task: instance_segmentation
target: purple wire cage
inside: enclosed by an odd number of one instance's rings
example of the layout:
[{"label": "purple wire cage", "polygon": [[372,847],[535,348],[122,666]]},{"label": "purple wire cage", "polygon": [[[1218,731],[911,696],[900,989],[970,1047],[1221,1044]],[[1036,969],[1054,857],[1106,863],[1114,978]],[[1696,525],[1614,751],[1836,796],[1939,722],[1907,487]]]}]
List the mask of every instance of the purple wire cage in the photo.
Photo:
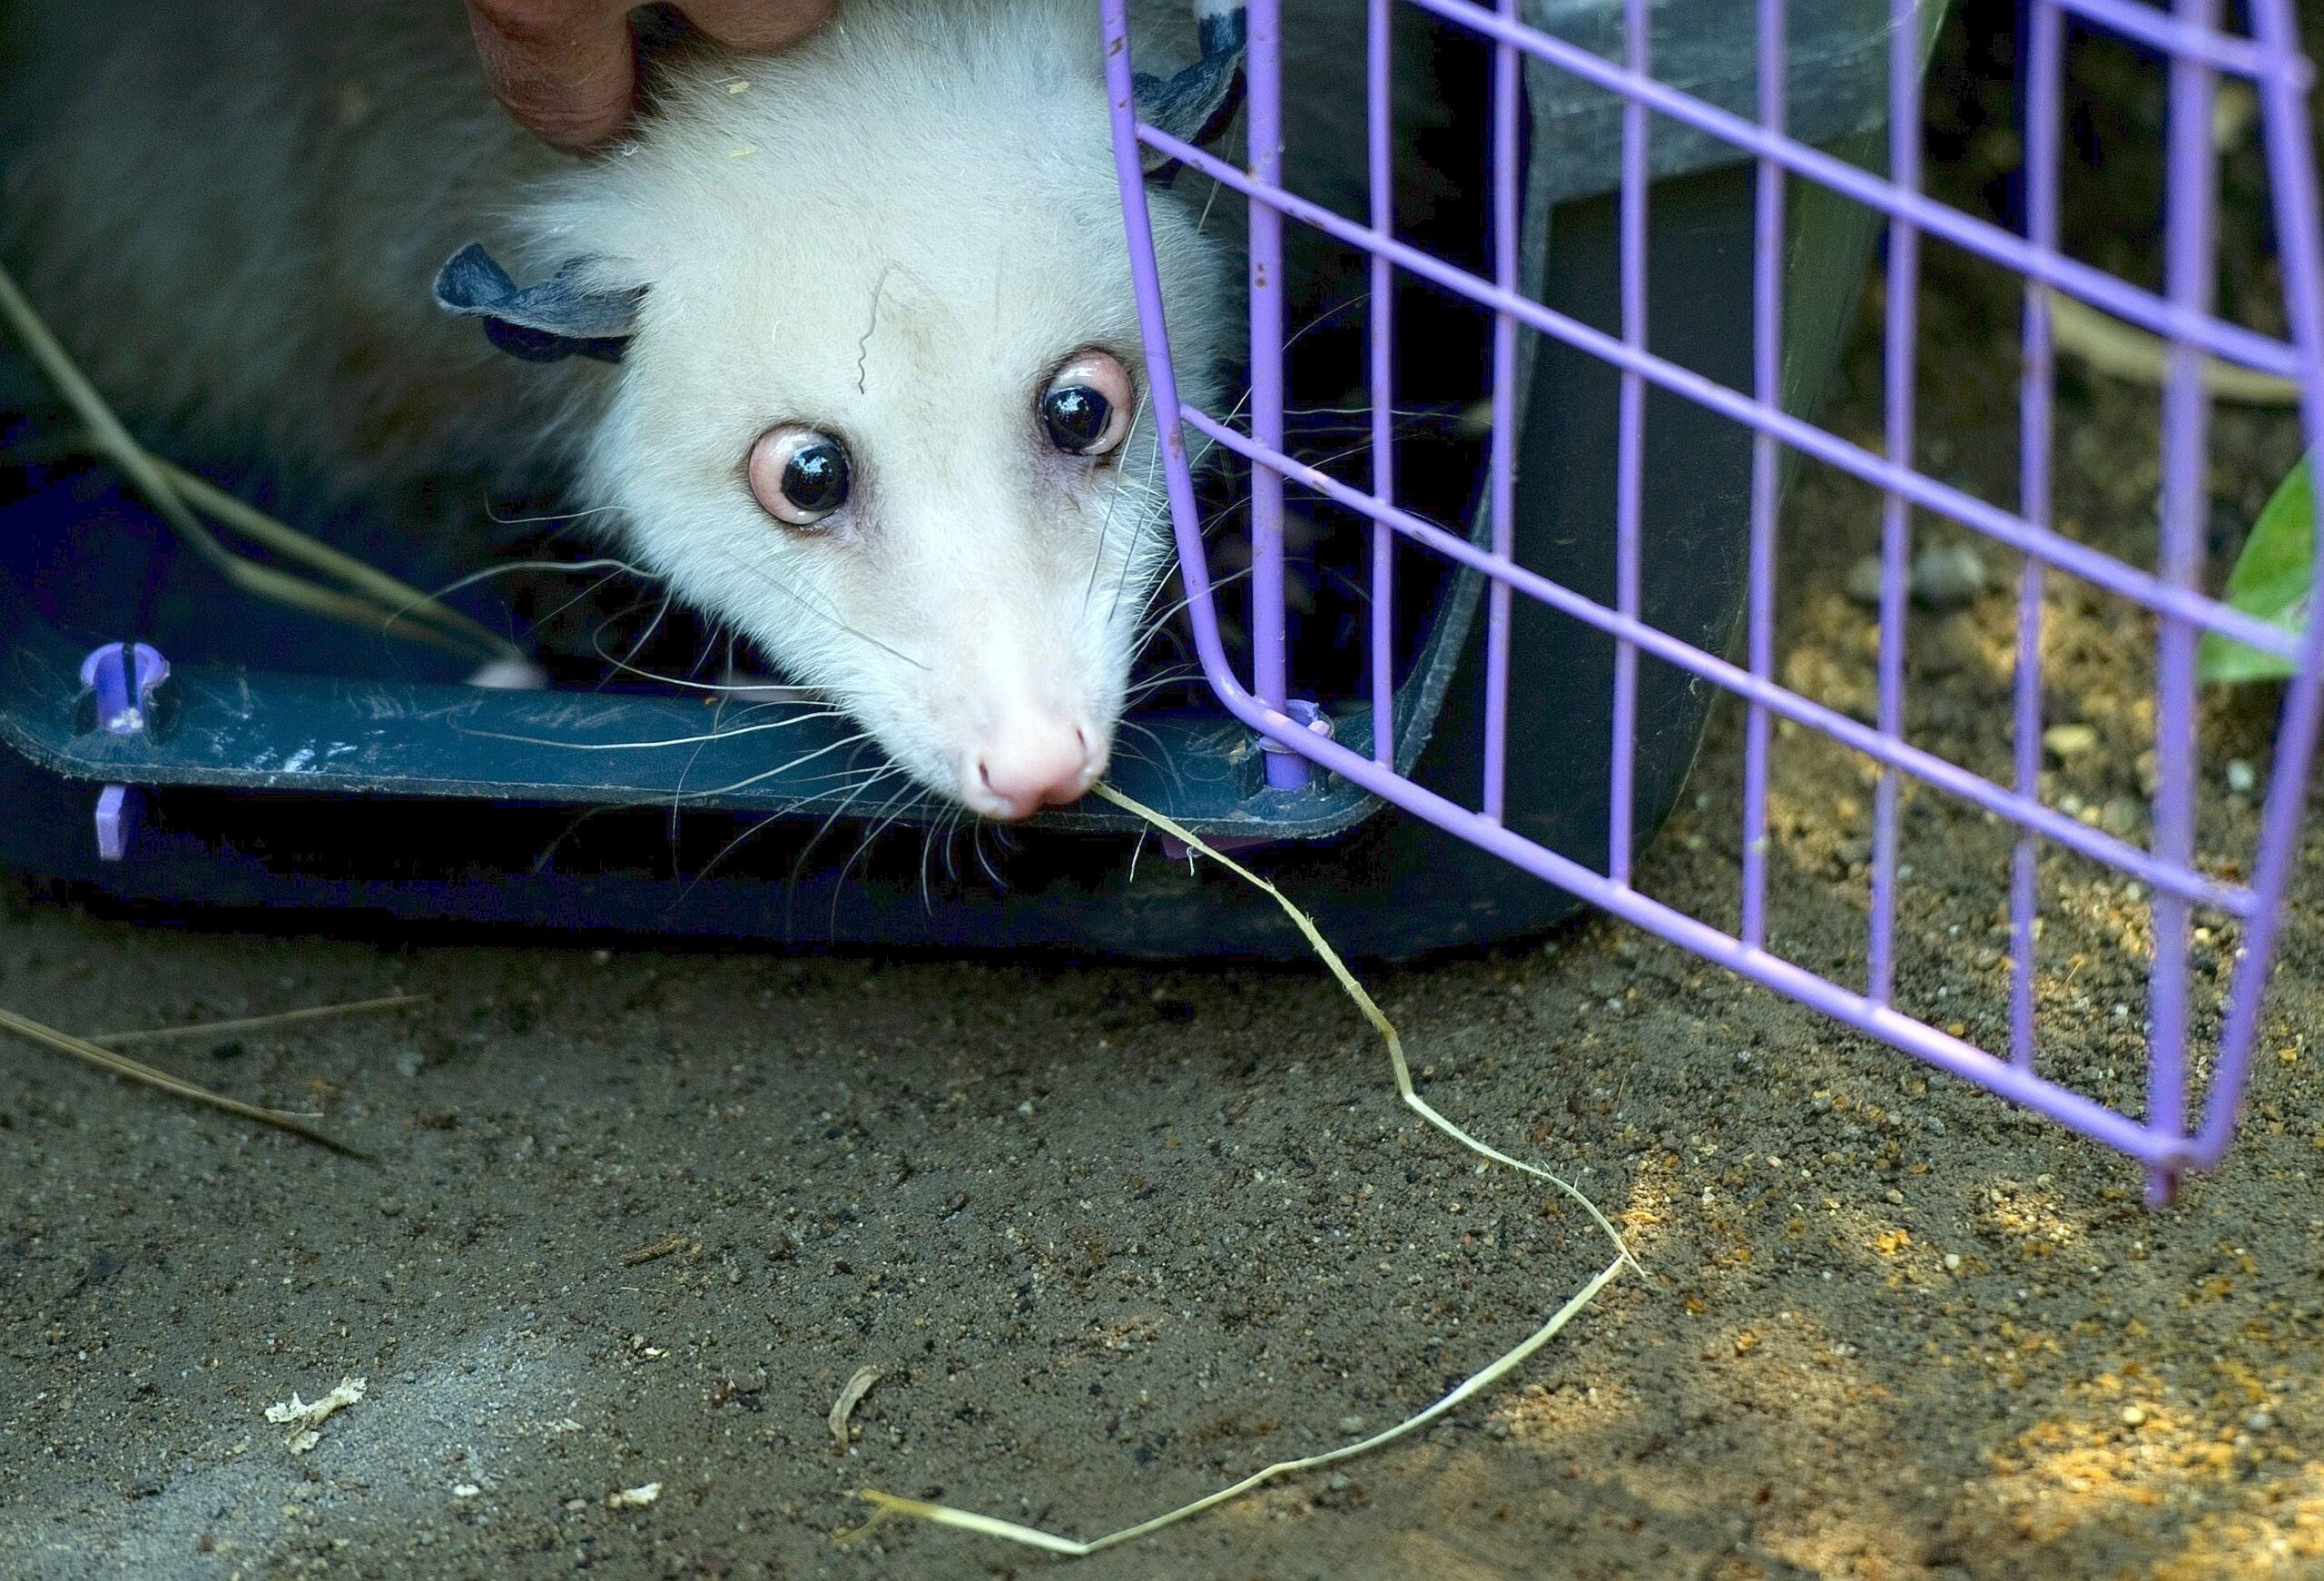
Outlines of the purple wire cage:
[{"label": "purple wire cage", "polygon": [[[1293,194],[1284,183],[1277,0],[1248,4],[1248,168],[1240,168],[1136,120],[1126,0],[1104,0],[1117,161],[1193,634],[1207,679],[1224,706],[1288,758],[1346,779],[1630,923],[2141,1161],[2159,1202],[2181,1173],[2216,1166],[2230,1144],[2254,1046],[2324,701],[2324,621],[2294,637],[2202,592],[2210,426],[2206,357],[2297,380],[2304,442],[2324,441],[2324,341],[2316,187],[2304,98],[2310,83],[2288,0],[2249,0],[2249,36],[2222,27],[2217,0],[2029,0],[2024,27],[2024,222],[2022,233],[1972,216],[1921,192],[1923,0],[1891,0],[1886,177],[1787,134],[1786,0],[1758,0],[1756,115],[1737,114],[1655,77],[1647,0],[1626,0],[1620,60],[1525,25],[1518,0],[1369,0],[1369,216],[1354,221]],[[1988,1052],[1896,1006],[1899,780],[1906,776],[2014,826],[2008,897],[2012,968],[2006,1052]],[[2043,802],[2041,636],[2046,578],[2053,569],[2129,602],[2156,623],[2155,773],[2151,842],[2138,845]],[[2037,1071],[2034,1005],[2038,858],[2045,842],[2143,884],[2154,896],[2144,1114],[2113,1108]],[[2171,349],[2162,402],[2160,556],[2149,572],[2067,537],[2050,521],[2053,292],[2162,336]],[[1634,888],[1631,776],[1640,653],[1739,696],[1746,704],[1738,927],[1727,933]],[[1905,740],[1904,637],[1914,513],[1950,520],[2019,553],[2013,774],[2001,785]],[[1648,625],[1640,616],[1645,402],[1650,386],[1748,426],[1753,436],[1745,662],[1736,664]],[[1727,144],[1757,167],[1752,389],[1730,389],[1649,351],[1646,302],[1649,115]],[[1915,338],[1920,244],[1926,235],[2008,270],[2024,283],[2019,508],[2004,509],[1915,469]],[[1602,874],[1502,825],[1512,605],[1523,597],[1609,635],[1615,643],[1610,837]],[[1538,332],[1613,366],[1621,381],[1611,607],[1529,571],[1512,558],[1513,397],[1521,331]],[[2059,172],[2063,43],[2067,22],[2161,54],[2169,84],[2162,290],[2148,290],[2072,257],[2061,248]],[[1868,726],[1776,683],[1774,635],[1777,505],[1787,448],[1882,492],[1876,720]],[[1521,294],[1517,254],[1521,67],[1558,69],[1620,99],[1620,333],[1607,333]],[[1873,798],[1867,967],[1861,988],[1845,986],[1768,948],[1767,848],[1770,729],[1777,719],[1827,736],[1878,765]],[[1781,380],[1785,204],[1789,183],[1814,183],[1886,221],[1885,435],[1876,454],[1785,410]],[[1492,51],[1492,278],[1451,264],[1399,239],[1393,220],[1389,33],[1400,3],[1480,37]],[[1401,508],[1392,462],[1391,280],[1403,271],[1491,311],[1493,422],[1482,542]],[[1178,401],[1140,171],[1143,149],[1158,151],[1249,200],[1251,337],[1246,426]],[[1396,772],[1391,575],[1400,540],[1487,578],[1482,796],[1463,805]],[[1282,262],[1285,218],[1369,255],[1372,479],[1367,491],[1295,459],[1285,450]],[[1370,741],[1336,741],[1306,726],[1285,666],[1283,523],[1287,481],[1371,520]],[[2207,630],[2294,659],[2249,884],[2208,874],[2195,862],[2196,644]],[[2209,135],[2221,78],[2241,79],[2256,95],[2291,334],[2281,340],[2229,321],[2214,309],[2217,164]],[[1206,440],[1250,462],[1252,675],[1230,661],[1206,557],[1188,446]],[[2234,918],[2241,936],[2201,1115],[2191,1114],[2190,934],[2198,906]]]}]

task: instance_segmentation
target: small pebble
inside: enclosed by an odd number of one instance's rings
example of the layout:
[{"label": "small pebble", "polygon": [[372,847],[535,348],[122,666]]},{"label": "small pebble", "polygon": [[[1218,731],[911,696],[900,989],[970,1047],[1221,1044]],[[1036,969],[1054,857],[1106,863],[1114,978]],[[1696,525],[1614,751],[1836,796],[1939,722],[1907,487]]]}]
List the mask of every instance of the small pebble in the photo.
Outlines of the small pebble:
[{"label": "small pebble", "polygon": [[2061,759],[2071,758],[2094,750],[2099,745],[2099,736],[2095,728],[2086,724],[2062,724],[2049,728],[2043,735],[2043,744],[2052,756]]},{"label": "small pebble", "polygon": [[2146,1412],[2138,1405],[2128,1405],[2122,1408],[2121,1420],[2125,1427],[2136,1428],[2143,1424],[2146,1419]]},{"label": "small pebble", "polygon": [[1344,1433],[1354,1434],[1363,1432],[1367,1425],[1367,1419],[1361,1415],[1350,1414],[1339,1418],[1338,1428]]},{"label": "small pebble", "polygon": [[1857,560],[1850,568],[1846,578],[1845,588],[1847,597],[1856,602],[1874,607],[1879,603],[1883,584],[1883,565],[1880,556],[1871,554]]},{"label": "small pebble", "polygon": [[2100,815],[2100,824],[2106,833],[2121,837],[2128,837],[2137,834],[2144,824],[2145,811],[2143,805],[2135,798],[2124,796],[2111,799],[2104,804]]},{"label": "small pebble", "polygon": [[1892,1204],[1902,1205],[1905,1200],[1899,1190],[1891,1187],[1886,1193],[1886,1201]]},{"label": "small pebble", "polygon": [[1948,1272],[1957,1272],[1963,1267],[1963,1260],[1960,1254],[1948,1252],[1943,1258],[1944,1266]]},{"label": "small pebble", "polygon": [[1930,546],[1915,558],[1911,570],[1911,589],[1915,598],[1925,606],[1939,609],[1955,608],[1971,602],[1985,589],[1986,572],[1983,558],[1974,547],[1966,544]]},{"label": "small pebble", "polygon": [[2255,789],[2257,783],[2257,772],[2250,762],[2238,758],[2228,761],[2225,772],[2226,782],[2230,790],[2237,795],[2248,795]]},{"label": "small pebble", "polygon": [[2246,1419],[2246,1427],[2254,1433],[2266,1432],[2275,1426],[2272,1415],[2265,1408],[2253,1410]]}]

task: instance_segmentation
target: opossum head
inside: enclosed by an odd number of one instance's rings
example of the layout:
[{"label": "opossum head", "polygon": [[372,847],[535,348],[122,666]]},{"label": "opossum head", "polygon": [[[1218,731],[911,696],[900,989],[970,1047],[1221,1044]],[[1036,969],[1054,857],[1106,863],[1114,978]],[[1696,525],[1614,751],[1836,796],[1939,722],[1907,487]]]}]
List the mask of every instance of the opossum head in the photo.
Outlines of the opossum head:
[{"label": "opossum head", "polygon": [[[536,259],[581,259],[558,279],[590,300],[635,303],[612,393],[586,442],[586,484],[621,522],[629,548],[685,598],[753,640],[795,681],[831,696],[918,782],[985,816],[1012,820],[1078,797],[1106,771],[1137,637],[1168,557],[1167,515],[1091,15],[1084,5],[1023,7],[849,9],[820,41],[777,60],[728,63],[676,84],[635,144],[575,175],[533,213]],[[1174,194],[1157,192],[1152,215],[1186,394],[1200,400],[1232,323],[1224,260]]]}]

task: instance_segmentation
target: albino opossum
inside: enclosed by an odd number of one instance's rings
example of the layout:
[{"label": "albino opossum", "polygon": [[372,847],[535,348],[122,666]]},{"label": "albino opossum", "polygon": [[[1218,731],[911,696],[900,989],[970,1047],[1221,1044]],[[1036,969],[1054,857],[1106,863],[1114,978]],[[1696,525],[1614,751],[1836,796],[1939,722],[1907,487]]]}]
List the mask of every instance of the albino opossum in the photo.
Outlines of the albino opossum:
[{"label": "albino opossum", "polygon": [[[326,469],[349,491],[388,492],[435,475],[536,482],[544,469],[678,596],[753,640],[790,678],[852,713],[898,765],[935,792],[1001,820],[1079,797],[1105,772],[1140,614],[1168,560],[1155,430],[1122,232],[1095,0],[852,0],[809,43],[774,58],[682,48],[665,60],[634,133],[584,161],[551,153],[514,127],[490,101],[458,17],[389,0],[103,0],[0,13],[0,252],[133,427],[192,459]],[[1208,183],[1156,185],[1155,237],[1182,388],[1208,402],[1240,333],[1240,227],[1199,213]],[[1196,61],[1185,0],[1147,0],[1141,71],[1158,74],[1190,136],[1215,115],[1224,81],[1173,73]],[[1313,59],[1285,79],[1354,83],[1361,55],[1362,7],[1317,0],[1328,20],[1285,35]],[[494,341],[533,355],[590,351],[546,367],[494,351],[475,325],[441,309],[494,319]],[[1344,163],[1361,160],[1361,136],[1309,134]]]}]

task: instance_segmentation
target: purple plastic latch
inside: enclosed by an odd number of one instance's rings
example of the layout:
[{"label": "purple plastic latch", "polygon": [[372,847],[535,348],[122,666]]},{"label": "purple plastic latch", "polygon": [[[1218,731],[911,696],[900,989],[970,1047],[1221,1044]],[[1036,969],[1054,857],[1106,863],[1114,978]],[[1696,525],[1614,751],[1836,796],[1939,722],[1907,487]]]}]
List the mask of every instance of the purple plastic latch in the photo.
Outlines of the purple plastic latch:
[{"label": "purple plastic latch", "polygon": [[143,812],[143,796],[137,787],[112,784],[102,790],[96,805],[94,820],[98,854],[102,861],[117,862],[123,860]]},{"label": "purple plastic latch", "polygon": [[[94,693],[95,728],[119,737],[143,734],[151,716],[154,695],[171,673],[168,661],[149,645],[113,642],[90,651],[80,668],[81,681]],[[123,861],[143,811],[143,796],[135,786],[114,784],[102,789],[94,810],[94,831],[100,860],[110,862]]]},{"label": "purple plastic latch", "polygon": [[114,736],[139,735],[145,727],[155,692],[169,678],[170,664],[157,650],[143,643],[125,644],[114,641],[94,649],[85,657],[80,669],[80,680],[94,693],[96,727]]},{"label": "purple plastic latch", "polygon": [[[1314,769],[1310,760],[1293,748],[1269,737],[1262,736],[1258,744],[1265,754],[1265,782],[1271,790],[1294,791],[1305,789],[1312,780]],[[1331,721],[1315,702],[1295,698],[1286,701],[1283,712],[1310,732],[1329,741],[1334,734]]]}]

